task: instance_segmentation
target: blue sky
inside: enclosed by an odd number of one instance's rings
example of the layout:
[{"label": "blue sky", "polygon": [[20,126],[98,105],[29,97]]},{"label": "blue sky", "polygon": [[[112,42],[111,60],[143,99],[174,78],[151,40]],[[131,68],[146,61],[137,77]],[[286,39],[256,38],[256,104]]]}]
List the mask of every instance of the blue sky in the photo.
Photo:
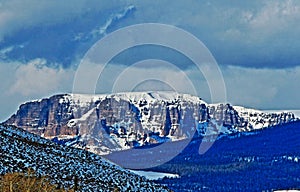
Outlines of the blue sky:
[{"label": "blue sky", "polygon": [[[1,109],[0,120],[3,120],[16,111],[20,103],[33,99],[37,99],[57,93],[72,92],[72,87],[74,75],[82,57],[93,44],[106,35],[116,30],[129,25],[148,22],[169,24],[179,27],[193,34],[205,44],[217,61],[223,74],[227,90],[227,101],[234,104],[263,109],[300,109],[300,95],[298,91],[300,78],[300,24],[300,2],[296,0],[283,0],[223,1],[219,0],[169,1],[92,1],[76,0],[70,1],[0,0],[0,78],[1,84],[0,103]],[[209,93],[205,80],[194,73],[193,64],[182,56],[167,49],[149,47],[132,49],[114,59],[112,64],[105,74],[108,78],[117,71],[121,72],[133,63],[145,59],[161,59],[173,63],[198,83],[204,89],[201,97],[209,101]],[[141,76],[149,70],[158,70],[166,76],[174,75],[173,71],[166,68],[152,69],[136,69]],[[102,90],[109,90],[112,82],[108,79]]]}]

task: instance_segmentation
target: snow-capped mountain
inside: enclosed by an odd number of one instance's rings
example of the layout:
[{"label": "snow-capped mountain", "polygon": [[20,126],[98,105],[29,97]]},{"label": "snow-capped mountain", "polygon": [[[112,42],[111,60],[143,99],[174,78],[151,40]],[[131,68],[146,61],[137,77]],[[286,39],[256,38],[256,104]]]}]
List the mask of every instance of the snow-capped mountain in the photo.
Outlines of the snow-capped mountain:
[{"label": "snow-capped mountain", "polygon": [[52,96],[52,97],[26,103],[21,105],[17,113],[12,116],[5,123],[17,126],[46,138],[51,139],[64,144],[87,149],[98,154],[108,154],[113,151],[117,151],[145,145],[190,138],[196,136],[201,136],[221,134],[229,134],[268,127],[289,122],[296,120],[294,114],[287,112],[266,113],[258,110],[250,109],[223,103],[217,104],[208,104],[198,97],[186,94],[181,94],[173,92],[132,92],[130,93],[121,93],[97,95],[65,94]]},{"label": "snow-capped mountain", "polygon": [[14,126],[0,125],[0,175],[10,172],[24,172],[29,168],[33,169],[37,174],[39,176],[47,176],[50,180],[50,182],[64,188],[72,188],[77,180],[77,189],[80,191],[169,191],[167,188],[154,183],[147,180],[143,177],[141,177],[110,163],[101,157],[87,151],[70,147],[60,145],[23,130]]}]

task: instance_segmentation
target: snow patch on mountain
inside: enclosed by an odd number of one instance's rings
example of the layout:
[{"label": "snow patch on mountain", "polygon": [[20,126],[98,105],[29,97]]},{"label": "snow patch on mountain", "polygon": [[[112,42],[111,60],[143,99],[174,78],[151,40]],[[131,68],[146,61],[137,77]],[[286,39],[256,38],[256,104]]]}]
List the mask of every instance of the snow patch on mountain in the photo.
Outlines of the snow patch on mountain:
[{"label": "snow patch on mountain", "polygon": [[159,172],[147,171],[143,171],[129,170],[129,171],[141,176],[145,177],[147,179],[152,180],[156,180],[166,178],[164,177],[171,178],[177,178],[181,177],[177,174],[167,173]]}]

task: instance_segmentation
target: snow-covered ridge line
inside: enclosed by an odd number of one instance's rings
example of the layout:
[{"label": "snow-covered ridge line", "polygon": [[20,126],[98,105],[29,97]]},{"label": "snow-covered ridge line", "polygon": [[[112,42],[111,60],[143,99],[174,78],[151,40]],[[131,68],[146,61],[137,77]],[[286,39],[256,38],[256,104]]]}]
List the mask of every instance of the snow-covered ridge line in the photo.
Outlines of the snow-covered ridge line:
[{"label": "snow-covered ridge line", "polygon": [[92,100],[95,101],[100,99],[111,98],[116,98],[133,101],[138,100],[157,101],[170,101],[174,100],[179,99],[187,100],[191,102],[199,102],[201,99],[199,97],[186,94],[169,91],[154,91],[152,92],[123,92],[119,93],[101,94],[73,94],[66,94],[68,95],[74,100],[79,100],[84,102],[88,102]]},{"label": "snow-covered ridge line", "polygon": [[300,119],[300,110],[290,109],[292,110],[283,109],[285,110],[262,110],[263,112],[268,113],[277,113],[278,114],[283,112],[288,113],[293,113],[295,116],[296,117],[299,119]]},{"label": "snow-covered ridge line", "polygon": [[240,106],[233,106],[233,107],[238,113],[240,117],[247,119],[248,122],[251,123],[254,129],[260,129],[262,128],[271,126],[276,123],[273,118],[275,116],[284,116],[281,118],[294,118],[294,120],[299,120],[299,118],[298,117],[294,115],[294,113],[282,110],[283,111],[266,111],[248,108],[247,108]]},{"label": "snow-covered ridge line", "polygon": [[[145,109],[149,109],[150,105],[157,104],[157,102],[169,102],[172,104],[176,104],[172,107],[176,107],[181,101],[193,103],[196,106],[203,104],[209,108],[209,109],[213,108],[215,111],[220,110],[220,106],[226,106],[232,107],[231,113],[237,112],[237,115],[249,122],[250,127],[244,130],[255,129],[259,129],[264,127],[268,127],[277,124],[274,121],[274,115],[280,116],[281,113],[284,117],[282,118],[291,118],[295,117],[295,120],[299,119],[291,112],[281,111],[264,111],[255,109],[247,108],[240,106],[232,106],[230,104],[220,103],[212,104],[208,104],[197,96],[193,96],[188,94],[179,93],[171,91],[151,91],[147,92],[125,92],[105,94],[64,94],[62,98],[59,99],[59,103],[69,103],[74,106],[87,107],[94,103],[101,102],[107,99],[113,99],[118,102],[121,100],[134,104],[141,113]],[[70,126],[74,122],[86,120],[89,116],[94,111],[90,109],[89,111],[90,113],[85,115],[70,122]],[[147,122],[149,118],[149,114],[145,114],[141,117],[143,123]],[[42,102],[42,99],[28,102]]]},{"label": "snow-covered ridge line", "polygon": [[247,132],[297,120],[292,113],[267,113],[258,110],[245,108],[240,106],[233,106],[227,103],[208,104],[199,97],[175,92],[166,92],[154,91],[152,92],[129,92],[105,94],[65,94],[55,95],[49,98],[36,101],[32,101],[21,105],[19,109],[6,123],[22,127],[24,129],[47,138],[57,138],[75,147],[82,148],[86,148],[92,152],[103,155],[113,152],[141,146],[185,139],[194,136],[200,136],[224,134],[226,135],[239,132]]}]

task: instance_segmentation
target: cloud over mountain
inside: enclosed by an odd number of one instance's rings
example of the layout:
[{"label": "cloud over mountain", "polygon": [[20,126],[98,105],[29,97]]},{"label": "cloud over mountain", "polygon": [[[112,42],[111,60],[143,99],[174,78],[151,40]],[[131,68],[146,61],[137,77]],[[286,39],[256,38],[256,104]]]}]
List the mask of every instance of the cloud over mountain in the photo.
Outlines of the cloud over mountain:
[{"label": "cloud over mountain", "polygon": [[[297,84],[299,75],[300,43],[298,36],[300,29],[298,22],[300,18],[300,2],[296,0],[258,0],[242,2],[235,0],[229,5],[223,1],[215,0],[194,0],[169,2],[164,0],[158,2],[148,1],[96,1],[76,0],[71,2],[24,0],[26,1],[5,0],[0,2],[0,55],[1,87],[4,91],[0,96],[6,116],[15,110],[19,103],[31,99],[35,99],[55,93],[72,91],[73,76],[83,56],[95,42],[111,32],[129,25],[150,22],[164,23],[177,26],[191,33],[201,40],[208,48],[216,59],[221,68],[226,84],[229,101],[233,103],[262,108],[297,108],[299,97],[296,91],[299,87]],[[210,95],[206,81],[200,74],[193,71],[193,63],[176,52],[153,47],[149,49],[145,48],[131,49],[116,58],[104,75],[114,78],[129,66],[140,60],[152,59],[165,60],[176,66],[201,88],[201,96],[209,101]],[[100,81],[106,83],[100,89],[110,91],[115,79],[106,79]],[[164,74],[167,79],[172,79],[172,75],[179,75],[171,70],[159,68],[159,73]],[[155,71],[157,68],[142,69],[133,67],[137,75],[142,77],[149,71]],[[127,91],[131,89],[123,82],[124,86],[122,90]],[[182,89],[186,88],[184,84],[178,84]]]}]

